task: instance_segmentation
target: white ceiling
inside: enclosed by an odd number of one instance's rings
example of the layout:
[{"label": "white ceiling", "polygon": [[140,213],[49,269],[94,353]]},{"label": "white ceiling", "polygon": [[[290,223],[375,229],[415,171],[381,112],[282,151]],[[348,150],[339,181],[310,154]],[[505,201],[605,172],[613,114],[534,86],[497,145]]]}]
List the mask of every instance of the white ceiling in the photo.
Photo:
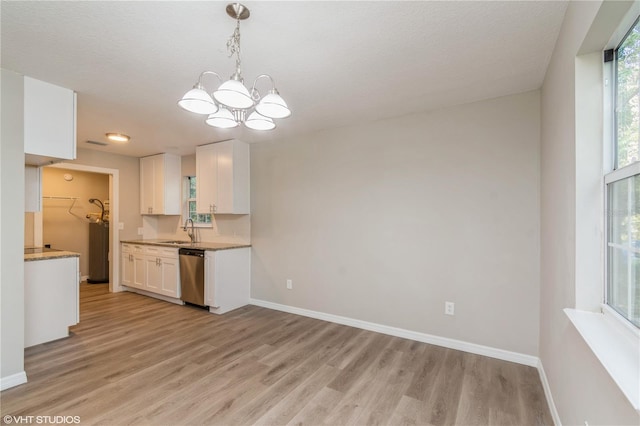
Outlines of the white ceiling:
[{"label": "white ceiling", "polygon": [[[258,74],[269,73],[293,112],[291,117],[277,121],[278,128],[267,133],[241,129],[220,131],[205,125],[202,117],[181,110],[175,102],[195,83],[200,72],[211,69],[228,78],[235,62],[226,55],[226,42],[236,23],[224,12],[227,2],[147,1],[1,1],[1,67],[72,89],[78,93],[78,147],[138,156],[162,152],[193,153],[197,145],[232,138],[256,142],[391,117],[540,88],[567,5],[565,1],[459,1],[295,2],[246,1],[252,17],[241,23],[243,74],[248,85]],[[106,141],[105,132],[121,132],[133,136],[130,144],[101,147],[86,144],[87,140]],[[258,85],[262,92],[269,87]]]}]

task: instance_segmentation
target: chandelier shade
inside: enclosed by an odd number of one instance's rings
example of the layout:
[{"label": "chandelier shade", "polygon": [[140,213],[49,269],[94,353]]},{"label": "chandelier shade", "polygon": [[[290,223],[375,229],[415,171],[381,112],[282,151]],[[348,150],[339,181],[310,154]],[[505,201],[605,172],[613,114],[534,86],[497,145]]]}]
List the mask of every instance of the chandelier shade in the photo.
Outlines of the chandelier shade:
[{"label": "chandelier shade", "polygon": [[195,87],[187,92],[178,103],[179,106],[190,112],[198,114],[212,114],[218,111],[218,107],[215,103],[210,95],[202,88]]},{"label": "chandelier shade", "polygon": [[[241,123],[251,130],[270,130],[276,127],[274,120],[288,117],[292,114],[287,104],[277,91],[272,77],[266,74],[262,74],[256,77],[250,90],[244,85],[242,76],[240,50],[240,21],[248,18],[251,14],[246,7],[238,3],[233,3],[226,6],[227,14],[236,21],[236,29],[227,42],[227,49],[229,53],[229,57],[236,56],[235,71],[228,80],[219,85],[214,91],[208,92],[202,83],[203,77],[208,74],[212,74],[222,81],[219,75],[211,70],[202,72],[194,88],[188,91],[178,102],[179,106],[189,112],[206,115],[205,124],[220,128],[235,128]],[[267,78],[271,84],[270,89],[263,98],[255,85],[262,78]]]},{"label": "chandelier shade", "polygon": [[245,121],[245,126],[251,129],[256,130],[271,130],[275,128],[275,124],[272,119],[261,115],[257,112],[252,112],[249,116]]},{"label": "chandelier shade", "polygon": [[242,82],[235,80],[228,80],[221,85],[213,94],[213,96],[217,102],[233,109],[247,109],[253,107],[255,103],[247,89]]},{"label": "chandelier shade", "polygon": [[213,127],[216,127],[225,129],[237,127],[239,125],[231,111],[224,107],[220,107],[217,112],[209,115],[205,121],[206,124]]},{"label": "chandelier shade", "polygon": [[291,115],[291,112],[288,107],[286,103],[282,98],[277,92],[273,93],[270,93],[263,97],[260,101],[255,108],[257,112],[263,116],[277,119],[281,118],[285,118]]}]

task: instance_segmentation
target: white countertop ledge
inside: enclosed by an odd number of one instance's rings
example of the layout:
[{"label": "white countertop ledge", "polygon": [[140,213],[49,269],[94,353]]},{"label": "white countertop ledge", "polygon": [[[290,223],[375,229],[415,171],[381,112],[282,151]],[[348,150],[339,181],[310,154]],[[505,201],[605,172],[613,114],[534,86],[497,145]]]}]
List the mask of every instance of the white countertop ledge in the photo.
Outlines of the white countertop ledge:
[{"label": "white countertop ledge", "polygon": [[597,313],[566,308],[564,311],[570,320],[612,378],[625,395],[636,411],[640,412],[640,337],[636,334],[626,330],[612,319],[608,318],[609,314]]}]

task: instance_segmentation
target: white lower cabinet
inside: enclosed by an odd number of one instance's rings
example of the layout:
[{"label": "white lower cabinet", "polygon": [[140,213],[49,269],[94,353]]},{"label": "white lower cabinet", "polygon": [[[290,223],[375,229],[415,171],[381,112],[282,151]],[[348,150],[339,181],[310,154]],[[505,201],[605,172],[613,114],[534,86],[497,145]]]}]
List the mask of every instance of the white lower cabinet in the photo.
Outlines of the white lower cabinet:
[{"label": "white lower cabinet", "polygon": [[146,285],[147,278],[145,264],[145,255],[138,253],[133,253],[133,279],[132,286],[141,289],[145,289]]},{"label": "white lower cabinet", "polygon": [[155,256],[150,256],[146,255],[144,260],[146,279],[146,285],[145,290],[160,294],[161,283],[162,279],[162,271],[159,265],[159,257]]},{"label": "white lower cabinet", "polygon": [[126,286],[130,286],[133,280],[133,259],[132,254],[129,250],[123,243],[121,253],[121,284]]},{"label": "white lower cabinet", "polygon": [[205,302],[209,307],[211,313],[222,314],[249,304],[250,291],[251,248],[247,247],[234,249],[211,251],[205,251]]},{"label": "white lower cabinet", "polygon": [[121,284],[127,286],[133,286],[135,273],[134,270],[134,246],[129,244],[122,244],[121,251]]},{"label": "white lower cabinet", "polygon": [[122,244],[122,284],[127,286],[177,299],[180,297],[178,259],[178,249],[154,246]]},{"label": "white lower cabinet", "polygon": [[69,257],[28,261],[24,262],[24,348],[69,336],[69,327],[79,322],[79,257]]},{"label": "white lower cabinet", "polygon": [[[157,294],[171,298],[165,300],[178,302],[181,296],[180,289],[179,257],[177,248],[172,248],[142,244],[122,243],[121,284],[133,290],[138,289],[149,295]],[[209,307],[209,311],[216,314],[222,314],[249,304],[250,295],[251,247],[220,250],[205,250],[205,304]]]},{"label": "white lower cabinet", "polygon": [[161,276],[162,277],[160,289],[159,288],[160,294],[175,298],[180,298],[180,288],[179,265],[178,257],[162,257],[160,262]]}]

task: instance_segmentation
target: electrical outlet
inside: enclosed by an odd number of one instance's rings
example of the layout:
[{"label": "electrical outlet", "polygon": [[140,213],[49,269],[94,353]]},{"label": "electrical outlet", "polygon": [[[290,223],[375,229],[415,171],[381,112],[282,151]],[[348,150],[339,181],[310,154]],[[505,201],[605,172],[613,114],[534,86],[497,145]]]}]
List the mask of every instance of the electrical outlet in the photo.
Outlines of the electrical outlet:
[{"label": "electrical outlet", "polygon": [[119,230],[124,230],[124,226],[125,226],[123,222],[119,222],[118,227]]},{"label": "electrical outlet", "polygon": [[292,289],[292,281],[291,279],[287,279],[286,282],[286,288],[290,290]]},{"label": "electrical outlet", "polygon": [[137,229],[138,235],[143,235],[144,233],[144,228],[142,227],[138,227],[138,231]]},{"label": "electrical outlet", "polygon": [[455,305],[453,302],[445,302],[445,314],[453,316],[454,315],[454,311]]}]

